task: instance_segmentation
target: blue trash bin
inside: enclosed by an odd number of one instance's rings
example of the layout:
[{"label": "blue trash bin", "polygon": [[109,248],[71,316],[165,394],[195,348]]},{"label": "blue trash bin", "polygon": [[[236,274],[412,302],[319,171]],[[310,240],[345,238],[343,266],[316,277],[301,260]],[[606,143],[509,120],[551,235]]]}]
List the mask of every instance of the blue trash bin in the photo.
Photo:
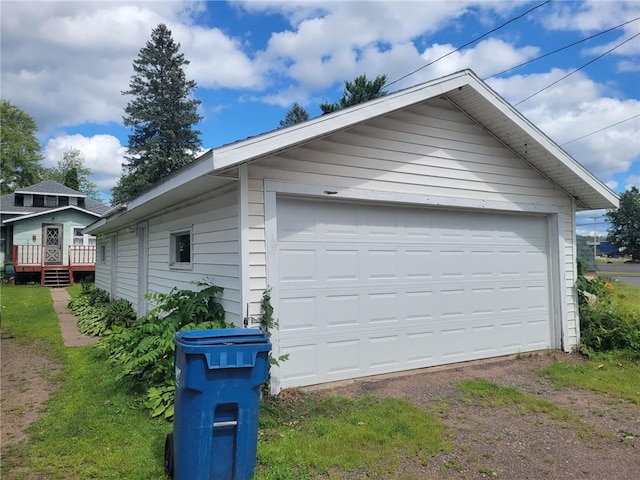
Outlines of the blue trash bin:
[{"label": "blue trash bin", "polygon": [[177,480],[249,480],[255,467],[257,445],[260,390],[268,376],[268,357],[271,347],[268,337],[258,329],[234,329],[180,331],[174,338],[176,387],[173,435],[167,441],[169,452],[165,452],[165,465],[168,474]]}]

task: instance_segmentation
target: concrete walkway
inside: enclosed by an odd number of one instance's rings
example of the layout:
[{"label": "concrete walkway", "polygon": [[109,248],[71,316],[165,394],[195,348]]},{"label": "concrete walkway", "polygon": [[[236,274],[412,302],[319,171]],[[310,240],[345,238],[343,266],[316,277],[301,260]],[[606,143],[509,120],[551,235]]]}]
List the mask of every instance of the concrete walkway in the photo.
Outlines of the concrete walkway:
[{"label": "concrete walkway", "polygon": [[77,317],[75,317],[67,306],[70,299],[70,295],[65,288],[51,288],[50,291],[53,301],[54,309],[58,317],[64,345],[68,347],[73,347],[84,346],[94,344],[98,341],[98,337],[91,337],[80,333],[77,324]]}]

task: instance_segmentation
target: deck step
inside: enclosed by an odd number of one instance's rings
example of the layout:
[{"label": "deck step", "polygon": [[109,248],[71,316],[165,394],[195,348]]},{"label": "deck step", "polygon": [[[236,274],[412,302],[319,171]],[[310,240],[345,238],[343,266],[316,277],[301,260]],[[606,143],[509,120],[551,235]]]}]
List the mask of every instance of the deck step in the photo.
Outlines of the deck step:
[{"label": "deck step", "polygon": [[71,281],[70,272],[68,268],[55,268],[51,269],[44,269],[42,277],[42,285],[46,287],[62,287],[71,285]]}]

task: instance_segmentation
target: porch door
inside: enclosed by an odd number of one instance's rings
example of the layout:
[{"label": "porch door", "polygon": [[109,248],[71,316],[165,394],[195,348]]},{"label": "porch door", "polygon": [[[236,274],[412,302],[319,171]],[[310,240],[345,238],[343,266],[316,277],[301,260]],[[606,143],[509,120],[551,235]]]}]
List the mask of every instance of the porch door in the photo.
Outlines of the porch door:
[{"label": "porch door", "polygon": [[43,225],[44,251],[44,265],[61,265],[63,262],[63,234],[62,225],[58,224],[54,225]]}]

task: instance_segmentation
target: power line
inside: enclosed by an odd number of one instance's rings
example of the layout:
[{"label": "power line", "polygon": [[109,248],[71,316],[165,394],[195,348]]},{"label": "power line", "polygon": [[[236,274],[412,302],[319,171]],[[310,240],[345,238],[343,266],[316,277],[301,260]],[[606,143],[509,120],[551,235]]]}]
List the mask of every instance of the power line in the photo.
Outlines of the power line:
[{"label": "power line", "polygon": [[483,79],[483,80],[487,80],[503,74],[534,62],[579,44],[597,37],[604,34],[612,31],[640,19],[640,16],[608,29],[595,34],[572,43],[564,46],[555,50],[542,55],[533,59],[527,61],[520,64],[497,73]]},{"label": "power line", "polygon": [[430,66],[452,54],[457,52],[470,45],[495,32],[509,24],[525,16],[550,2],[550,0],[547,0],[531,8],[518,16],[514,17],[495,28],[477,37],[448,53],[444,55],[401,77],[387,84],[386,87],[388,87]]},{"label": "power line", "polygon": [[521,104],[553,86],[596,61],[632,40],[640,35],[640,33],[638,33],[629,38],[595,58],[564,76],[558,80],[550,84],[538,91],[530,95],[524,99],[513,105],[517,106]]},{"label": "power line", "polygon": [[640,117],[640,113],[626,119],[613,124],[609,125],[598,130],[594,131],[582,136],[561,144],[561,146],[567,145],[568,144],[585,138],[590,136],[601,132],[605,130],[621,124],[631,120],[635,118]]}]

